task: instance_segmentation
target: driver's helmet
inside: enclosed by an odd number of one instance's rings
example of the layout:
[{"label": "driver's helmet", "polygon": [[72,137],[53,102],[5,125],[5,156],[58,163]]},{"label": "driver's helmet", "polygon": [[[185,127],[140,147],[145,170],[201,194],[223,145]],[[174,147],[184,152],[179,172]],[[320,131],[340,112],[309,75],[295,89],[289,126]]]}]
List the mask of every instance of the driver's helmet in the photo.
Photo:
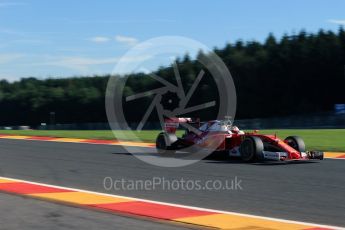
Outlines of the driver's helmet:
[{"label": "driver's helmet", "polygon": [[237,126],[232,126],[231,131],[231,132],[235,133],[239,133],[240,130],[239,129]]}]

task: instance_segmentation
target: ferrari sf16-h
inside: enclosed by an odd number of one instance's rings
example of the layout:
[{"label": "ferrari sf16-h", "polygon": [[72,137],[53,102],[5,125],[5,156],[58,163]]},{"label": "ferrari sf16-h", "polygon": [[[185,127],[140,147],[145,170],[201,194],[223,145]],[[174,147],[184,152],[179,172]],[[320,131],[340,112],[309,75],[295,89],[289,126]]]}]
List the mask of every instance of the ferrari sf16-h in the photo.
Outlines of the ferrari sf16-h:
[{"label": "ferrari sf16-h", "polygon": [[[176,151],[185,149],[192,146],[197,146],[200,148],[207,148],[212,145],[215,154],[225,154],[231,157],[239,157],[246,162],[250,162],[267,160],[276,161],[294,161],[318,159],[323,161],[323,152],[317,151],[307,151],[303,139],[297,136],[289,136],[283,140],[274,135],[269,135],[261,134],[257,131],[249,132],[240,131],[238,127],[232,125],[231,120],[216,120],[205,122],[194,121],[190,118],[170,118],[165,120],[165,131],[159,134],[156,140],[156,148],[159,154],[171,153]],[[185,133],[181,138],[175,135],[180,124],[185,128]]]}]

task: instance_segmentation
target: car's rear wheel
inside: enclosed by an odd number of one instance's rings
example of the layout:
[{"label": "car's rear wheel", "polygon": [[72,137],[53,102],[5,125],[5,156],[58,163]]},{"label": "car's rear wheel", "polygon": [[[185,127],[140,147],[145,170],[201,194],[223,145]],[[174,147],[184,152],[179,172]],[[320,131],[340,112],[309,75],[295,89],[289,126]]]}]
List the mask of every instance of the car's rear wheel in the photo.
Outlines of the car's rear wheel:
[{"label": "car's rear wheel", "polygon": [[256,160],[261,160],[262,158],[264,147],[262,140],[258,137],[253,136],[249,136],[244,139],[240,146],[240,152],[242,160],[246,162],[252,162]]},{"label": "car's rear wheel", "polygon": [[172,147],[167,145],[167,138],[163,132],[159,134],[156,139],[156,147],[158,154],[166,155],[170,154],[174,154],[175,152],[175,151]]},{"label": "car's rear wheel", "polygon": [[300,152],[305,152],[306,150],[305,144],[303,139],[301,137],[297,136],[290,136],[286,138],[285,141],[289,146]]}]

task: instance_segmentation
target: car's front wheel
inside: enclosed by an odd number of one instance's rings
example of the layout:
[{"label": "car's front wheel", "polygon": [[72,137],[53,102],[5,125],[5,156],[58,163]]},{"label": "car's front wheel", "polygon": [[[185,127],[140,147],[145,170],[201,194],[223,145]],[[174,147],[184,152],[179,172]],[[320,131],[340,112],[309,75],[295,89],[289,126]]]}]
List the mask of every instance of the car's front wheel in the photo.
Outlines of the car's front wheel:
[{"label": "car's front wheel", "polygon": [[297,136],[290,136],[286,138],[285,141],[287,144],[296,150],[300,152],[305,152],[306,150],[305,144],[303,139],[301,137]]},{"label": "car's front wheel", "polygon": [[252,162],[256,160],[261,160],[264,148],[264,146],[262,140],[258,137],[253,136],[249,136],[244,139],[240,146],[240,152],[242,160],[246,162]]}]

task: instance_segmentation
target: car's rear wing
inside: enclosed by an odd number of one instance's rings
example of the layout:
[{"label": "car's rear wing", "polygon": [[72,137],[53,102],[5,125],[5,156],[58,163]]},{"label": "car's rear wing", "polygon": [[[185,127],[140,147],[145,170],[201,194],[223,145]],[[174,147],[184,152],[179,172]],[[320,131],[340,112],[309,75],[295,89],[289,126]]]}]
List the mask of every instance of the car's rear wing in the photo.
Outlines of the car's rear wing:
[{"label": "car's rear wing", "polygon": [[167,133],[175,133],[180,124],[185,124],[187,123],[191,125],[196,124],[200,125],[200,119],[192,120],[192,118],[180,118],[174,117],[176,118],[166,118],[164,121],[164,128]]}]

